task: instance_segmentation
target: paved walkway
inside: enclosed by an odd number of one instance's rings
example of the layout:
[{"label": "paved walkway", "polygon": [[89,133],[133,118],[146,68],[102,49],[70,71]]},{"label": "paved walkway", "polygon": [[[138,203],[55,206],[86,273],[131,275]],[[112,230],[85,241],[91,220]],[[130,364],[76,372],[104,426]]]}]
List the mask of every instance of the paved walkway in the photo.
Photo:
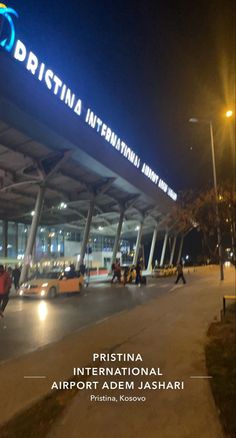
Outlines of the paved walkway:
[{"label": "paved walkway", "polygon": [[[87,390],[79,391],[69,406],[64,416],[54,425],[48,438],[78,437],[115,438],[196,438],[223,438],[223,434],[209,384],[209,380],[204,378],[196,378],[196,376],[206,376],[204,349],[206,338],[206,331],[210,322],[219,317],[222,306],[222,295],[226,293],[234,293],[234,271],[229,269],[224,282],[220,283],[218,269],[206,269],[187,276],[187,285],[173,285],[169,292],[165,292],[157,298],[130,311],[126,311],[77,333],[68,336],[63,340],[48,347],[4,364],[0,368],[0,419],[4,422],[21,409],[25,408],[49,392],[52,381],[65,380],[72,376],[73,367],[92,366],[92,354],[96,352],[141,353],[143,360],[141,366],[159,368],[163,375],[150,380],[184,381],[184,390],[151,390],[91,391]],[[108,394],[118,398],[122,394],[129,396],[146,396],[146,402],[90,402],[90,394],[103,396]],[[107,366],[139,366],[141,362],[127,363],[110,362]],[[44,379],[23,379],[30,375],[42,375]],[[135,385],[141,380],[148,380],[140,377],[121,379],[135,381]],[[110,379],[93,377],[91,380],[103,382]]]}]

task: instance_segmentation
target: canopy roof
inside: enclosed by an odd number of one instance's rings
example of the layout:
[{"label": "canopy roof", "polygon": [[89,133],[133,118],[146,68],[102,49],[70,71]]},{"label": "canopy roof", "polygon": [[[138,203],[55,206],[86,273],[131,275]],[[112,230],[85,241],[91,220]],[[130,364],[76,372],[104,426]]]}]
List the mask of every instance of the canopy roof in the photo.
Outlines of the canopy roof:
[{"label": "canopy roof", "polygon": [[95,211],[93,217],[91,232],[97,232],[108,235],[115,235],[121,207],[125,207],[125,218],[122,235],[133,236],[138,222],[144,220],[144,233],[150,233],[157,222],[162,223],[165,229],[165,218],[175,202],[169,197],[128,161],[87,126],[37,81],[2,51],[0,62],[4,61],[1,66],[0,107],[0,218],[25,223],[31,222],[39,185],[46,177],[46,188],[44,206],[40,221],[42,225],[65,225],[82,230],[85,223],[90,199],[95,195]]}]

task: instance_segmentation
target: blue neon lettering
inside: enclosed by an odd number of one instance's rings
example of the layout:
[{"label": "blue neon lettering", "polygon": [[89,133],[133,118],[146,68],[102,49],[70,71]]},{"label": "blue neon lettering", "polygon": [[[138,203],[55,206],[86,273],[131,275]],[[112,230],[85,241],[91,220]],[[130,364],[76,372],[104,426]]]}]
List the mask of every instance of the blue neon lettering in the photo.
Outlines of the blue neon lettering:
[{"label": "blue neon lettering", "polygon": [[0,15],[2,15],[4,19],[6,19],[9,25],[10,29],[10,34],[9,38],[5,38],[1,41],[0,42],[0,46],[2,47],[6,50],[10,52],[12,50],[15,40],[15,29],[13,21],[11,17],[11,15],[13,15],[18,18],[18,14],[14,9],[3,6],[1,6],[0,9]]}]

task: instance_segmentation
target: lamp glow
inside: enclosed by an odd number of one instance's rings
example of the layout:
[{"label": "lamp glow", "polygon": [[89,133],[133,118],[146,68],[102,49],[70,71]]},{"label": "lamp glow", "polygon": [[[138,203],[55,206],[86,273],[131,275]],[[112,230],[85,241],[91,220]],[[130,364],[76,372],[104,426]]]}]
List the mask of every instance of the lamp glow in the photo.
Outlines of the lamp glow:
[{"label": "lamp glow", "polygon": [[225,115],[228,119],[229,118],[233,116],[233,111],[232,110],[227,110],[229,111],[226,111]]}]

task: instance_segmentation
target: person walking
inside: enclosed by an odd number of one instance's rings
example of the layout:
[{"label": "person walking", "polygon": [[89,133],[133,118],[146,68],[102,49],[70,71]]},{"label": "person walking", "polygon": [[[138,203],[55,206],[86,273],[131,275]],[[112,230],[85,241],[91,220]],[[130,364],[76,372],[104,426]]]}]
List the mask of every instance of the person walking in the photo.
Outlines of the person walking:
[{"label": "person walking", "polygon": [[19,288],[19,283],[21,272],[19,268],[18,268],[16,264],[15,267],[12,272],[12,276],[15,289],[16,292]]},{"label": "person walking", "polygon": [[111,266],[112,276],[111,284],[113,284],[113,282],[115,278],[115,267],[116,265],[114,261]]},{"label": "person walking", "polygon": [[11,286],[11,279],[9,273],[5,270],[3,265],[0,265],[0,317],[3,317],[4,315],[4,311],[7,305],[9,299],[9,295]]},{"label": "person walking", "polygon": [[135,269],[136,269],[136,275],[135,284],[137,285],[141,285],[141,269],[142,269],[140,261],[138,261],[138,262]]},{"label": "person walking", "polygon": [[119,260],[116,260],[116,261],[115,265],[112,265],[113,272],[113,276],[111,282],[112,285],[114,281],[117,277],[118,282],[121,283],[121,269],[120,265]]},{"label": "person walking", "polygon": [[185,285],[186,281],[183,273],[183,268],[182,263],[178,263],[177,268],[176,266],[177,272],[177,278],[175,282],[176,285],[180,279],[180,277]]},{"label": "person walking", "polygon": [[121,283],[121,268],[119,260],[118,263],[116,265],[116,274],[119,284]]}]

